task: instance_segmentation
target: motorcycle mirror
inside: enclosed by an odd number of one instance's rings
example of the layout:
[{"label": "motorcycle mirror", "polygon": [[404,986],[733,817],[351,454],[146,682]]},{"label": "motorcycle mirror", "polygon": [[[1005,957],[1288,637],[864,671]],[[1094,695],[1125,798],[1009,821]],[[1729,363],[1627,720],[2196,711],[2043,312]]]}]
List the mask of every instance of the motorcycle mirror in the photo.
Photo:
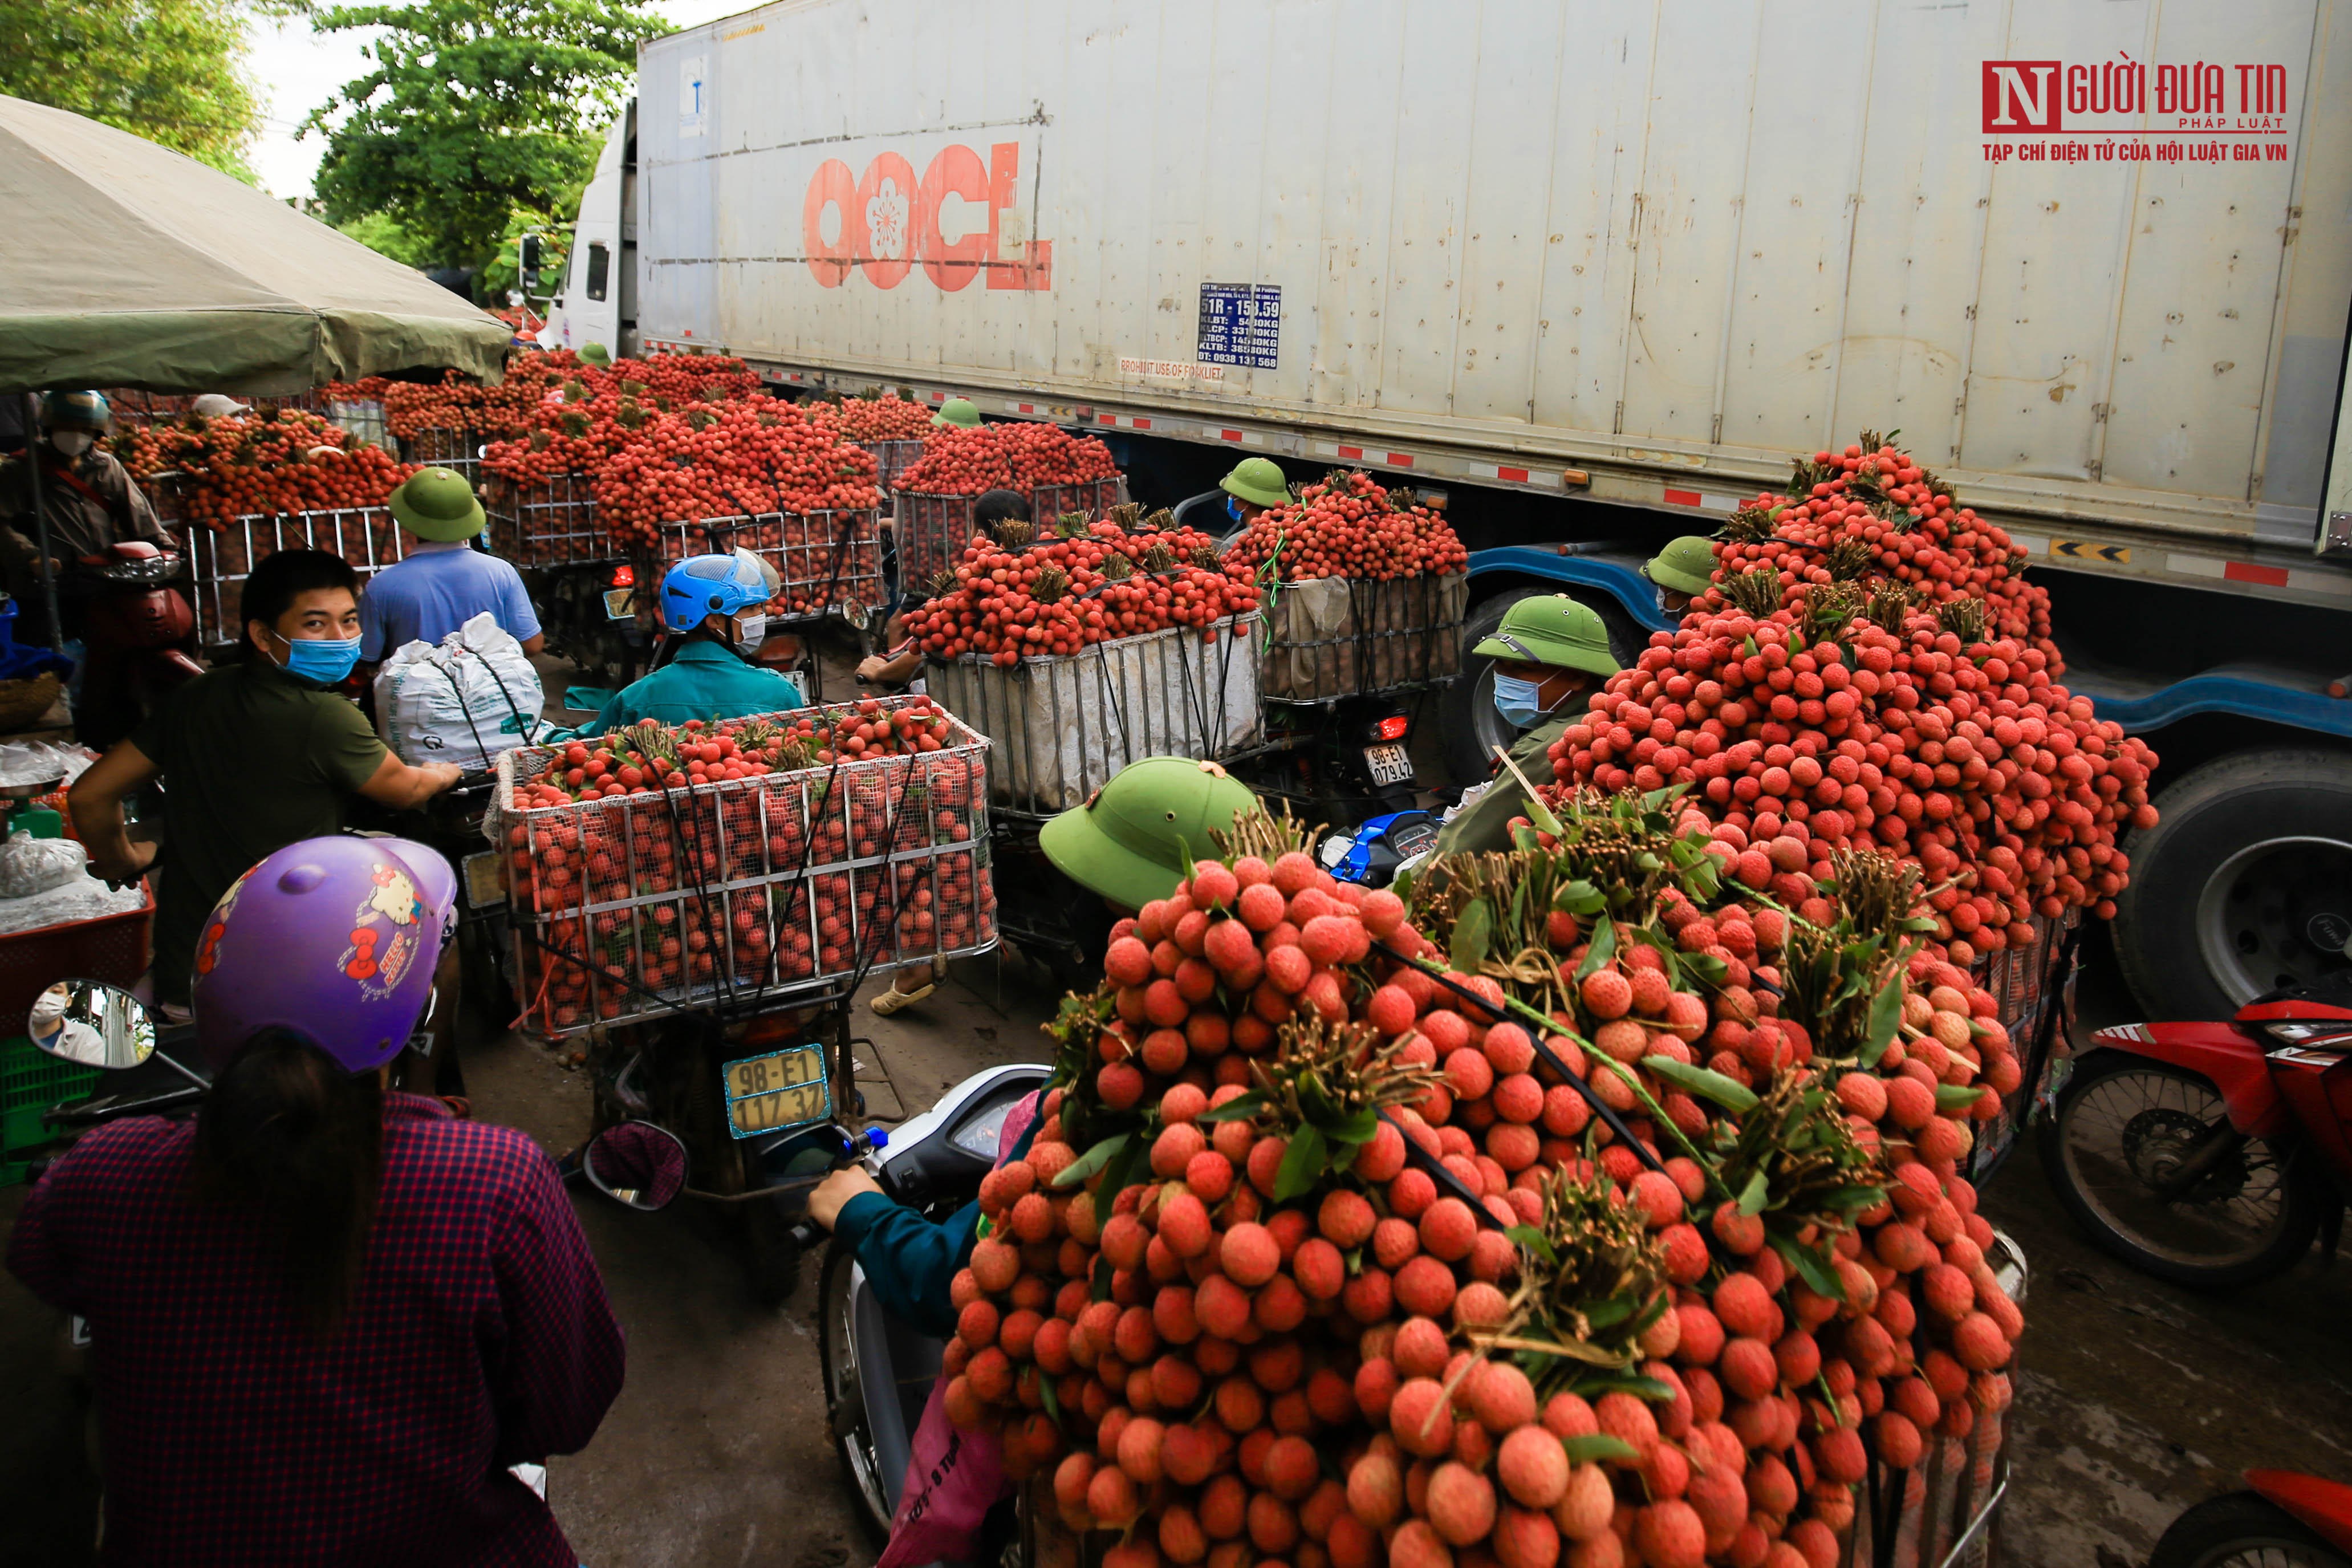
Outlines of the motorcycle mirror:
[{"label": "motorcycle mirror", "polygon": [[651,1213],[666,1207],[677,1197],[687,1183],[688,1157],[684,1144],[668,1131],[646,1121],[627,1121],[607,1129],[591,1140],[582,1162],[583,1173],[598,1191],[632,1208]]},{"label": "motorcycle mirror", "polygon": [[34,1001],[25,1029],[35,1047],[56,1058],[86,1067],[122,1070],[142,1065],[155,1049],[156,1024],[148,1008],[128,990],[96,979],[67,979],[52,984]]}]

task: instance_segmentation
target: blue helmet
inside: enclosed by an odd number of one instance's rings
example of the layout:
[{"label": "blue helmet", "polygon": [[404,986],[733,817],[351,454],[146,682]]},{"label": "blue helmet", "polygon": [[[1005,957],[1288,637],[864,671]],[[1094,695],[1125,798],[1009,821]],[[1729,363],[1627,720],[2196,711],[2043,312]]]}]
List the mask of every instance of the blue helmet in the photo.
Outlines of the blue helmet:
[{"label": "blue helmet", "polygon": [[39,404],[39,425],[44,429],[82,429],[102,434],[111,426],[110,408],[106,397],[94,391],[44,392]]},{"label": "blue helmet", "polygon": [[759,569],[757,559],[740,552],[730,554],[710,554],[690,557],[667,568],[660,590],[660,612],[664,626],[672,633],[682,633],[696,627],[711,613],[730,616],[767,602],[772,595],[772,586]]}]

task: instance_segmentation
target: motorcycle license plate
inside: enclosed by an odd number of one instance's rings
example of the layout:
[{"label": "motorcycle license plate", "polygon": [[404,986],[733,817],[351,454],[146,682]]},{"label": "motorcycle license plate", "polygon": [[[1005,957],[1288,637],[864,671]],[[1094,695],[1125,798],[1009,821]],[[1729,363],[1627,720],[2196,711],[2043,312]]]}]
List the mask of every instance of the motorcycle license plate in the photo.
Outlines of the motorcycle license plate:
[{"label": "motorcycle license plate", "polygon": [[721,1071],[730,1133],[738,1139],[758,1136],[828,1120],[832,1109],[822,1046],[810,1043],[769,1055],[726,1063]]},{"label": "motorcycle license plate", "polygon": [[630,585],[605,590],[604,598],[608,618],[616,621],[633,619],[635,616],[634,602],[635,588]]},{"label": "motorcycle license plate", "polygon": [[1395,742],[1384,742],[1365,747],[1364,754],[1369,772],[1375,784],[1385,785],[1411,782],[1415,774],[1404,744]]},{"label": "motorcycle license plate", "polygon": [[468,906],[478,909],[488,909],[506,902],[507,895],[501,878],[501,854],[494,849],[467,856],[463,862],[465,889]]}]

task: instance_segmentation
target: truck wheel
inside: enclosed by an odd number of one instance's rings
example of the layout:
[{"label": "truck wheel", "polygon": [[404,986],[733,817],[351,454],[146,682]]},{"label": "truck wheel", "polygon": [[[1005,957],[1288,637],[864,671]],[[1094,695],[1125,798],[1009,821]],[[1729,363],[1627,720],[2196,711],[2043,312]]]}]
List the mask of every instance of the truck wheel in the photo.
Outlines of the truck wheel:
[{"label": "truck wheel", "polygon": [[2114,941],[2126,980],[2150,1016],[2196,1019],[2225,1017],[2258,994],[2347,973],[2352,959],[2352,759],[2341,752],[2305,748],[2267,748],[2223,756],[2188,773],[2158,797],[2158,825],[2128,838],[2129,880],[2118,900]]},{"label": "truck wheel", "polygon": [[[1473,656],[1469,650],[1496,627],[1510,606],[1523,599],[1559,590],[1538,584],[1507,590],[1474,606],[1464,628],[1462,675],[1444,687],[1439,700],[1440,734],[1445,765],[1456,790],[1486,781],[1493,771],[1495,745],[1509,746],[1520,733],[1494,709],[1492,658]],[[1633,664],[1647,643],[1646,635],[1605,592],[1585,588],[1572,595],[1598,613],[1607,629],[1612,653],[1621,666]]]}]

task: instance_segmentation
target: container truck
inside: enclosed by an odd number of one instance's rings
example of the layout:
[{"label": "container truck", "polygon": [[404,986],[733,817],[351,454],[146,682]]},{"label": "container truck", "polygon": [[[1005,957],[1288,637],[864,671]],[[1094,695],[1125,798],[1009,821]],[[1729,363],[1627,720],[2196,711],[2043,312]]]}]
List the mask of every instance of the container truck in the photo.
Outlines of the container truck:
[{"label": "container truck", "polygon": [[[2134,872],[2112,934],[2125,977],[2152,1014],[2214,1017],[2255,993],[2352,963],[2352,703],[2336,697],[2352,665],[2352,458],[2341,401],[2352,243],[2352,0],[2163,7],[2151,0],[1901,6],[1853,0],[1484,0],[923,4],[909,0],[790,0],[651,41],[584,201],[551,343],[740,355],[781,392],[970,396],[992,417],[1054,420],[1106,436],[1147,499],[1204,493],[1239,456],[1269,456],[1297,479],[1342,465],[1444,494],[1472,555],[1475,633],[1526,593],[1571,591],[1603,610],[1628,651],[1665,620],[1638,564],[1669,536],[1712,531],[1738,502],[1788,481],[1790,458],[1887,429],[2012,536],[2050,588],[2070,682],[2162,753],[2160,825],[2128,843]],[[1489,672],[1475,668],[1436,699],[1454,769],[1467,774],[1496,735]]]}]

